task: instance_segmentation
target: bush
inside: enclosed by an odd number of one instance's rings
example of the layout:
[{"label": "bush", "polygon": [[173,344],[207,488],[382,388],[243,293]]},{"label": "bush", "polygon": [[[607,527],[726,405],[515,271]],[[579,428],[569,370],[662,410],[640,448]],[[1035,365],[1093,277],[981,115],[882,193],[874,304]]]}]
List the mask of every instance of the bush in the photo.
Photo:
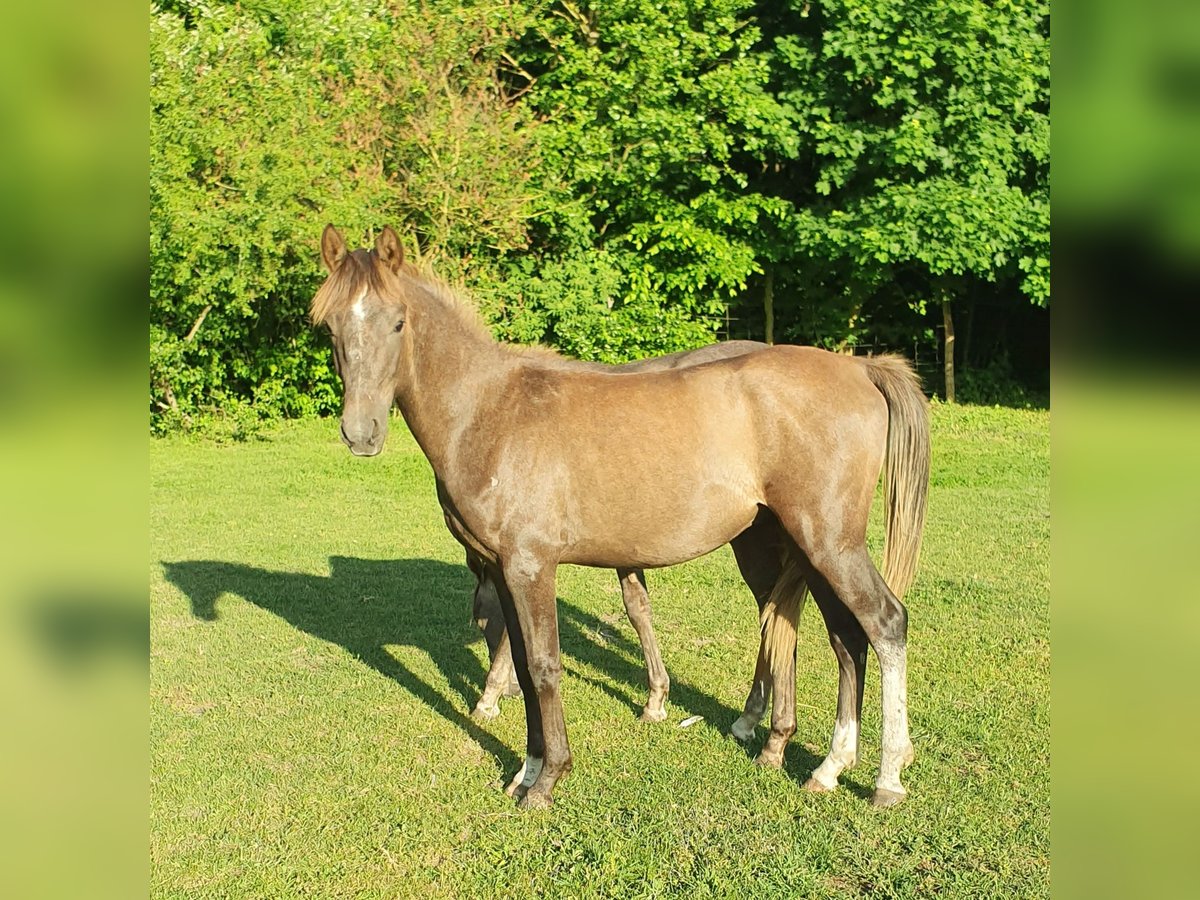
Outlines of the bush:
[{"label": "bush", "polygon": [[956,374],[956,391],[959,402],[970,404],[1031,409],[1049,407],[1049,397],[1047,392],[1030,389],[1014,376],[1007,354],[999,354],[984,368],[960,369]]},{"label": "bush", "polygon": [[340,396],[325,337],[307,325],[307,306],[320,281],[318,239],[325,222],[336,222],[352,239],[371,240],[370,229],[391,221],[409,230],[413,252],[430,259],[463,259],[525,245],[530,141],[521,114],[497,99],[493,48],[478,43],[488,10],[456,17],[382,3],[299,3],[277,0],[244,7],[176,3],[151,18],[151,256],[150,393],[152,420],[157,431],[209,417],[243,424],[253,409],[264,415],[298,416],[335,410]]}]

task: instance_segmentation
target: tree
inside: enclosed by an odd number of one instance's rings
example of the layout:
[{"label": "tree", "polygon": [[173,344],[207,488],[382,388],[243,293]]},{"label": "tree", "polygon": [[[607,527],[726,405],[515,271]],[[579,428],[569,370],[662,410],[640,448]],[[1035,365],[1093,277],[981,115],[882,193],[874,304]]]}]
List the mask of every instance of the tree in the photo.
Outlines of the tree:
[{"label": "tree", "polygon": [[516,338],[548,340],[576,355],[613,361],[710,342],[728,302],[762,266],[761,221],[781,213],[779,202],[746,189],[746,178],[734,159],[776,139],[787,124],[765,87],[769,73],[765,58],[753,50],[760,33],[744,18],[745,4],[734,0],[621,0],[600,4],[553,3],[513,48],[512,82],[541,124],[537,136],[544,167],[538,178],[548,204],[534,222],[532,263],[508,273],[507,294],[497,304],[502,329]]},{"label": "tree", "polygon": [[923,314],[927,304],[941,307],[952,349],[952,305],[972,282],[988,282],[1041,306],[1049,300],[1048,98],[1048,4],[973,0],[829,0],[818,5],[796,1],[782,11],[763,5],[759,18],[772,70],[771,86],[799,137],[797,148],[750,185],[791,203],[787,225],[794,269],[832,270],[840,276],[832,284],[804,286],[841,295],[844,339],[854,341],[866,300],[874,300],[877,315],[901,314],[904,306]]},{"label": "tree", "polygon": [[955,344],[969,350],[980,297],[1010,313],[1048,304],[1048,4],[991,0],[835,0],[773,4],[733,0],[615,0],[608,2],[440,1],[394,5],[386,0],[261,0],[233,3],[163,0],[151,12],[151,408],[156,428],[193,420],[204,411],[233,411],[238,422],[263,414],[299,415],[336,409],[339,394],[324,339],[305,324],[305,308],[319,280],[316,237],[327,220],[362,240],[385,221],[402,226],[414,255],[471,292],[500,338],[552,344],[570,355],[612,362],[691,347],[712,341],[732,308],[746,334],[847,350],[864,341],[902,350],[944,334],[947,393],[955,382]]}]

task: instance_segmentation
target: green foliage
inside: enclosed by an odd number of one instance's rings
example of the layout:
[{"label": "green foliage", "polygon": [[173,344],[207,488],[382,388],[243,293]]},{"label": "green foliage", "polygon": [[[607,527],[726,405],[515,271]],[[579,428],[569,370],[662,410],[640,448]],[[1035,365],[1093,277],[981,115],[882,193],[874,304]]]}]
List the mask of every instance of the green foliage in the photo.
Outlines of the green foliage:
[{"label": "green foliage", "polygon": [[643,268],[630,273],[626,267],[633,261],[628,255],[601,249],[558,257],[528,255],[510,261],[496,278],[476,291],[483,313],[495,322],[498,336],[518,343],[550,343],[572,357],[616,363],[647,355],[664,354],[712,342],[712,323],[693,317],[685,305],[674,304],[655,291],[629,293],[628,284],[649,277]]},{"label": "green foliage", "polygon": [[959,375],[957,387],[958,399],[964,403],[1028,409],[1049,408],[1049,392],[1030,389],[1015,377],[1007,356],[1001,354],[982,367],[965,368]]},{"label": "green foliage", "polygon": [[263,416],[295,416],[336,409],[339,394],[323,337],[306,324],[306,305],[319,280],[317,241],[323,223],[333,220],[358,244],[387,221],[403,228],[411,252],[472,293],[500,338],[550,344],[573,356],[614,362],[708,343],[733,312],[737,336],[760,337],[763,284],[772,275],[776,337],[834,348],[868,344],[905,350],[936,339],[940,302],[987,296],[996,304],[1049,303],[1048,4],[980,0],[852,0],[757,5],[740,0],[619,0],[609,3],[534,3],[510,0],[394,4],[380,0],[263,0],[235,3],[160,2],[151,12],[151,407],[155,428],[200,427],[199,420],[248,403]]},{"label": "green foliage", "polygon": [[[624,358],[632,352],[684,347],[709,341],[728,302],[761,267],[761,221],[781,212],[774,200],[746,191],[746,179],[736,160],[773,140],[784,124],[776,104],[766,91],[767,63],[754,49],[759,32],[744,21],[744,3],[631,0],[589,5],[556,4],[519,43],[523,74],[531,82],[525,102],[544,122],[537,135],[545,166],[541,176],[543,188],[555,201],[535,222],[535,240],[547,255],[574,260],[598,252],[615,278],[607,316],[595,317],[596,338],[553,331],[554,342],[585,350],[594,346],[598,358]],[[640,340],[629,328],[649,329]]]},{"label": "green foliage", "polygon": [[[1048,5],[969,1],[830,0],[817,5],[806,3],[763,15],[762,26],[772,52],[772,84],[796,131],[796,149],[788,154],[789,165],[811,174],[806,180],[770,175],[756,183],[789,199],[794,211],[788,222],[793,272],[834,268],[837,278],[804,301],[824,306],[851,289],[841,336],[852,343],[856,330],[870,326],[871,317],[860,317],[864,303],[877,319],[903,317],[906,306],[922,314],[929,303],[964,294],[972,283],[992,283],[1011,296],[1015,287],[1031,302],[1045,306],[1049,297],[1049,130]],[[796,282],[796,292],[813,287],[810,276]]]},{"label": "green foliage", "polygon": [[338,392],[325,341],[306,321],[307,303],[319,282],[317,242],[323,224],[333,220],[356,238],[385,222],[403,222],[418,244],[411,249],[428,257],[461,259],[482,247],[507,249],[523,245],[528,157],[519,114],[495,100],[494,60],[473,43],[486,24],[479,17],[455,20],[381,2],[310,3],[265,0],[249,5],[172,4],[174,11],[151,13],[151,409],[170,416],[157,424],[188,423],[247,402],[264,414],[294,416],[336,409]]}]

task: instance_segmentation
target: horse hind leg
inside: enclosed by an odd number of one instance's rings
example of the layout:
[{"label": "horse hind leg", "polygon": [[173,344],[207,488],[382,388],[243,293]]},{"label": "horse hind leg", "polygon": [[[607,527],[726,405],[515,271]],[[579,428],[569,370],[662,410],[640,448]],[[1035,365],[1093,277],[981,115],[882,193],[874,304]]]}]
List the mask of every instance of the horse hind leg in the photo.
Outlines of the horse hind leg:
[{"label": "horse hind leg", "polygon": [[743,713],[730,727],[730,734],[739,741],[748,742],[754,737],[756,728],[761,721],[771,695],[770,667],[766,655],[765,642],[761,642],[751,687],[744,704]]},{"label": "horse hind leg", "polygon": [[771,698],[771,674],[766,633],[763,627],[763,611],[782,572],[780,528],[770,511],[763,510],[752,526],[732,541],[731,545],[741,576],[754,597],[759,611],[760,643],[751,686],[744,704],[743,713],[731,726],[730,732],[737,740],[745,742],[751,740]]},{"label": "horse hind leg", "polygon": [[648,594],[642,569],[617,569],[622,591],[622,598],[627,615],[637,634],[646,664],[648,685],[648,697],[640,717],[644,722],[662,722],[668,717],[665,706],[669,691],[670,683],[652,625]]},{"label": "horse hind leg", "polygon": [[[811,540],[801,545],[816,575],[824,580],[833,594],[849,611],[862,628],[879,661],[881,673],[882,740],[880,769],[872,802],[877,806],[891,806],[903,800],[907,794],[900,778],[901,770],[913,760],[913,748],[908,729],[906,659],[907,610],[891,591],[870,558],[864,541],[856,548],[848,550],[836,541],[821,543]],[[848,740],[848,732],[843,732],[843,741]]]},{"label": "horse hind leg", "polygon": [[777,768],[782,767],[786,747],[796,732],[795,702],[797,625],[807,592],[807,584],[797,556],[788,550],[787,558],[762,614],[763,623],[760,656],[765,656],[770,672],[773,697],[770,733],[757,761],[760,765]]},{"label": "horse hind leg", "polygon": [[825,621],[831,646],[839,664],[839,686],[836,718],[829,753],[804,785],[806,790],[824,792],[836,789],[841,772],[854,767],[858,760],[858,749],[868,641],[863,628],[819,576],[812,579],[813,595]]}]

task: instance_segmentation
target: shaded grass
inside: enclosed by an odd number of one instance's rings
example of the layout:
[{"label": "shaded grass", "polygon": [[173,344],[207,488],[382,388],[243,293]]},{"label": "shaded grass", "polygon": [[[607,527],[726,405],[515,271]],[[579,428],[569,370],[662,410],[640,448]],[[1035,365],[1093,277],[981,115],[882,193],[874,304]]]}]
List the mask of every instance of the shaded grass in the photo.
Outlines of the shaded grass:
[{"label": "shaded grass", "polygon": [[[1049,417],[1047,412],[936,406],[931,504],[922,567],[910,596],[910,713],[918,760],[905,776],[911,798],[896,810],[877,812],[867,802],[879,756],[878,671],[872,659],[864,712],[863,760],[832,796],[805,795],[798,787],[826,751],[836,698],[836,667],[815,609],[806,610],[798,653],[798,729],[782,772],[761,770],[751,762],[765,734],[745,749],[723,735],[745,699],[756,649],[755,610],[727,548],[695,562],[649,574],[655,621],[672,681],[668,723],[648,726],[635,721],[646,691],[643,663],[612,572],[563,567],[559,580],[566,713],[576,765],[549,812],[519,813],[500,789],[524,755],[523,707],[510,701],[496,721],[480,725],[468,718],[485,674],[486,650],[469,618],[470,575],[441,521],[427,464],[398,420],[383,457],[351,459],[329,421],[294,422],[257,445],[219,446],[171,438],[151,444],[152,884],[156,896],[552,896],[1039,896],[1049,891]],[[692,713],[705,719],[684,731],[676,725]]]}]

